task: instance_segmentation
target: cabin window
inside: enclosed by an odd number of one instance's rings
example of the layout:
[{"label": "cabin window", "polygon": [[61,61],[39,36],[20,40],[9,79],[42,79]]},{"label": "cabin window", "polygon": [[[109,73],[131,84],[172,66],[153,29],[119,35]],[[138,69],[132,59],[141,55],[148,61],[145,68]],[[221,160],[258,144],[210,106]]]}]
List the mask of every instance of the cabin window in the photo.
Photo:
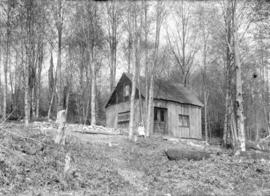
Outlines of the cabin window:
[{"label": "cabin window", "polygon": [[166,119],[165,118],[166,110],[167,112],[166,108],[162,108],[156,107],[154,109],[154,121],[165,122]]},{"label": "cabin window", "polygon": [[124,88],[124,92],[123,90],[124,96],[124,100],[127,101],[129,100],[130,90],[130,86],[129,85],[125,85]]},{"label": "cabin window", "polygon": [[179,114],[179,126],[185,127],[189,127],[190,123],[189,120],[189,116],[187,115],[183,115]]},{"label": "cabin window", "polygon": [[125,111],[127,112],[122,112],[118,113],[118,123],[120,124],[121,123],[125,123],[129,122],[130,116],[130,111]]}]

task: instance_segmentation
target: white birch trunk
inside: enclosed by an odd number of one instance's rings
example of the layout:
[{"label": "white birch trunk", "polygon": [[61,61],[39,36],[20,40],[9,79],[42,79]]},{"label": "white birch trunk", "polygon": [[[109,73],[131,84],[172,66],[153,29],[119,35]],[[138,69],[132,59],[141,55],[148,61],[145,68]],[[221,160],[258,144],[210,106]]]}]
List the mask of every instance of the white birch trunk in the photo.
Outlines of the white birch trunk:
[{"label": "white birch trunk", "polygon": [[96,88],[95,90],[96,86],[96,67],[95,63],[96,63],[93,59],[94,54],[92,52],[91,62],[92,60],[91,65],[91,71],[92,75],[91,82],[91,125],[96,125],[96,101],[95,103],[96,97]]},{"label": "white birch trunk", "polygon": [[161,6],[160,2],[157,2],[156,13],[156,28],[155,43],[154,58],[154,62],[150,72],[151,76],[150,77],[150,82],[148,107],[147,114],[146,136],[150,136],[151,132],[152,134],[153,126],[153,114],[152,116],[153,110],[153,105],[154,87],[154,75],[155,67],[157,66],[158,60],[159,43],[160,35],[160,30],[162,22],[163,16],[164,18],[162,5]]},{"label": "white birch trunk", "polygon": [[236,12],[235,14],[236,6],[236,2],[235,0],[234,21],[234,50],[236,74],[236,120],[236,124],[239,142],[240,142],[240,150],[242,151],[246,151],[245,138],[244,118],[243,109],[243,100],[242,83],[241,70],[241,66],[239,50],[239,44],[237,32],[236,27],[237,22],[236,19]]},{"label": "white birch trunk", "polygon": [[150,81],[149,94],[147,109],[147,115],[146,132],[146,137],[148,137],[152,134],[153,126],[153,87],[154,83],[153,78],[153,73],[150,77]]},{"label": "white birch trunk", "polygon": [[[137,58],[132,59],[134,60],[133,70],[132,85],[132,90],[130,104],[130,114],[129,131],[129,139],[132,140],[134,132],[134,116],[135,110],[134,112],[135,108],[135,100],[136,84],[136,68],[135,59]],[[135,49],[134,52],[135,54]]]},{"label": "white birch trunk", "polygon": [[29,70],[28,72],[29,67],[27,66],[29,66],[26,62],[25,67],[25,95],[24,99],[25,109],[24,107],[25,113],[25,126],[28,126],[29,125],[30,117],[30,112],[29,97],[30,97],[29,94],[29,89],[30,91],[29,84]]}]

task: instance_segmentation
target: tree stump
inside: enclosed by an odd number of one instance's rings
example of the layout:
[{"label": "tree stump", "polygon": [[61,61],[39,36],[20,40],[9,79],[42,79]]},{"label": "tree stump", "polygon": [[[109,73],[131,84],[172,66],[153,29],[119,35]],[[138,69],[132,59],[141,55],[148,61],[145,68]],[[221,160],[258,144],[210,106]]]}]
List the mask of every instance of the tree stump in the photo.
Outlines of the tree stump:
[{"label": "tree stump", "polygon": [[66,110],[61,110],[57,113],[57,117],[56,122],[58,125],[57,136],[56,134],[55,143],[58,144],[65,145],[66,134],[65,132],[66,116]]},{"label": "tree stump", "polygon": [[210,153],[203,151],[192,150],[184,149],[169,149],[164,152],[169,160],[188,160],[193,160],[197,161],[209,158],[210,157]]}]

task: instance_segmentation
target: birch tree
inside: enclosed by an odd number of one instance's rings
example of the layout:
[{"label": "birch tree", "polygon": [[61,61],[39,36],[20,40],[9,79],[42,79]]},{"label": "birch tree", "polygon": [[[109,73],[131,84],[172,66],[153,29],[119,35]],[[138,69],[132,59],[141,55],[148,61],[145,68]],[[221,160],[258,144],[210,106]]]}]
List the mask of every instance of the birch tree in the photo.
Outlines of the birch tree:
[{"label": "birch tree", "polygon": [[153,105],[154,85],[154,79],[155,67],[157,67],[158,59],[159,48],[160,36],[160,30],[166,14],[165,10],[161,1],[157,1],[157,3],[155,6],[155,15],[156,19],[155,30],[155,36],[154,59],[152,65],[149,70],[150,80],[149,95],[149,99],[147,105],[148,109],[147,110],[147,117],[146,132],[146,136],[149,137],[152,132],[151,131],[153,127]]},{"label": "birch tree", "polygon": [[[199,7],[199,25],[201,33],[202,41],[202,68],[201,74],[202,72],[202,89],[203,93],[204,111],[204,126],[205,140],[208,141],[208,120],[207,115],[208,109],[207,105],[208,99],[209,94],[206,82],[207,73],[208,53],[209,41],[209,37],[210,35],[208,30],[207,29],[208,18],[206,17],[211,17],[207,9],[205,8],[206,4],[205,0],[202,5],[202,6]],[[208,16],[207,13],[207,11],[208,12]]]},{"label": "birch tree", "polygon": [[58,45],[57,50],[58,48],[57,55],[57,59],[56,74],[54,79],[55,81],[55,89],[57,97],[57,111],[59,111],[63,109],[63,103],[62,86],[61,69],[62,63],[61,59],[62,53],[62,40],[63,22],[63,17],[64,19],[63,12],[64,0],[57,0],[56,22],[55,25],[56,25],[58,40]]},{"label": "birch tree", "polygon": [[193,30],[192,25],[192,14],[189,6],[188,3],[183,0],[181,0],[181,1],[178,7],[177,5],[175,9],[176,19],[175,23],[176,29],[176,33],[169,33],[168,27],[167,30],[167,39],[172,53],[175,59],[175,61],[180,71],[182,79],[182,83],[186,86],[187,86],[189,82],[189,78],[191,73],[191,69],[193,65],[195,56],[198,51],[198,47],[196,45],[196,38],[197,40],[196,34]]},{"label": "birch tree", "polygon": [[[148,4],[146,0],[143,0],[143,4],[144,22],[143,28],[144,34],[144,64],[145,74],[144,72],[145,78],[145,84],[146,82],[145,91],[145,103],[149,103],[148,102],[149,98],[149,65],[148,48],[148,43],[149,27],[150,24],[149,23],[148,14],[149,16],[148,9]],[[147,104],[145,104],[145,106],[144,113],[146,114],[148,113],[148,109]],[[146,123],[144,125],[146,128]],[[146,115],[145,116],[146,118]]]},{"label": "birch tree", "polygon": [[132,53],[133,39],[132,35],[133,37],[132,29],[133,31],[132,22],[132,18],[133,6],[132,8],[133,3],[130,1],[129,0],[126,4],[126,5],[124,8],[123,15],[126,16],[126,20],[123,20],[123,28],[127,33],[127,39],[124,44],[123,49],[124,47],[124,52],[127,57],[127,72],[130,73],[131,73],[131,68]]},{"label": "birch tree", "polygon": [[81,32],[77,34],[82,37],[77,37],[86,45],[86,52],[89,60],[90,68],[89,68],[91,75],[91,98],[90,102],[91,110],[91,125],[96,125],[96,77],[97,67],[99,63],[98,54],[99,50],[103,47],[104,34],[101,27],[101,23],[99,15],[99,8],[96,2],[88,1],[90,2],[85,2],[77,8],[77,12],[79,16],[79,21],[77,21],[78,25],[78,31]]},{"label": "birch tree", "polygon": [[3,119],[6,120],[7,106],[7,99],[8,75],[8,70],[10,59],[10,55],[11,29],[11,22],[12,6],[11,8],[12,1],[7,1],[6,5],[3,7],[7,7],[3,10],[5,10],[6,20],[5,25],[6,29],[5,44],[5,52],[4,71],[4,76],[3,93]]},{"label": "birch tree", "polygon": [[109,45],[110,67],[110,87],[111,93],[115,86],[116,68],[116,66],[117,49],[119,36],[119,31],[121,20],[122,11],[120,7],[119,3],[114,0],[113,1],[107,2],[106,6],[107,16],[107,30],[108,36],[107,40]]},{"label": "birch tree", "polygon": [[133,59],[132,75],[133,73],[132,80],[132,86],[130,102],[130,111],[129,130],[129,139],[132,140],[133,138],[134,130],[135,124],[134,126],[135,110],[135,96],[137,85],[136,87],[137,75],[136,57],[137,58],[136,50],[138,42],[137,21],[138,10],[137,9],[137,2],[135,2],[133,6],[133,14],[132,29],[133,31],[132,35],[134,39],[133,42]]},{"label": "birch tree", "polygon": [[[226,34],[226,53],[227,57],[226,74],[226,110],[224,126],[224,132],[223,139],[226,144],[229,133],[232,139],[234,148],[238,151],[246,151],[245,142],[245,133],[244,120],[243,101],[242,78],[242,73],[240,56],[239,35],[239,28],[240,26],[238,22],[239,18],[239,14],[237,14],[237,10],[239,10],[238,4],[236,0],[232,1],[227,1],[225,8],[226,10],[225,14]],[[235,87],[234,84],[232,81],[233,77],[235,81]],[[228,125],[230,125],[230,133],[229,130]],[[247,24],[247,29],[249,26]]]},{"label": "birch tree", "polygon": [[31,108],[30,99],[32,82],[31,77],[32,70],[34,69],[34,62],[35,58],[34,53],[35,53],[34,49],[34,40],[35,36],[34,29],[34,21],[35,13],[34,11],[35,3],[30,0],[25,0],[24,4],[25,12],[25,25],[24,30],[26,34],[25,46],[26,56],[26,62],[24,71],[25,77],[25,125],[28,126],[30,119],[30,112]]},{"label": "birch tree", "polygon": [[236,78],[236,104],[235,102],[236,110],[236,124],[240,145],[240,150],[242,151],[246,151],[245,138],[244,116],[243,111],[243,97],[242,86],[241,65],[239,49],[239,41],[237,28],[238,22],[236,17],[237,1],[238,0],[234,0],[232,3],[233,21],[234,26],[233,33],[234,50],[234,54]]}]

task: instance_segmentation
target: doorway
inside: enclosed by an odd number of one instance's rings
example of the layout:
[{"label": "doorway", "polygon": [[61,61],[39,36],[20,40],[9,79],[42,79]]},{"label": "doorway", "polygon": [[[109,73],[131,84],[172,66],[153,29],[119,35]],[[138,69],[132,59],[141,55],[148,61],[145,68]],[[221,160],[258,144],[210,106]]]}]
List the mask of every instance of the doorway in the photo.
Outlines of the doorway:
[{"label": "doorway", "polygon": [[168,116],[167,115],[167,108],[155,107],[154,108],[154,128],[153,132],[157,134],[160,134],[165,135],[163,134],[168,134],[167,127]]}]

